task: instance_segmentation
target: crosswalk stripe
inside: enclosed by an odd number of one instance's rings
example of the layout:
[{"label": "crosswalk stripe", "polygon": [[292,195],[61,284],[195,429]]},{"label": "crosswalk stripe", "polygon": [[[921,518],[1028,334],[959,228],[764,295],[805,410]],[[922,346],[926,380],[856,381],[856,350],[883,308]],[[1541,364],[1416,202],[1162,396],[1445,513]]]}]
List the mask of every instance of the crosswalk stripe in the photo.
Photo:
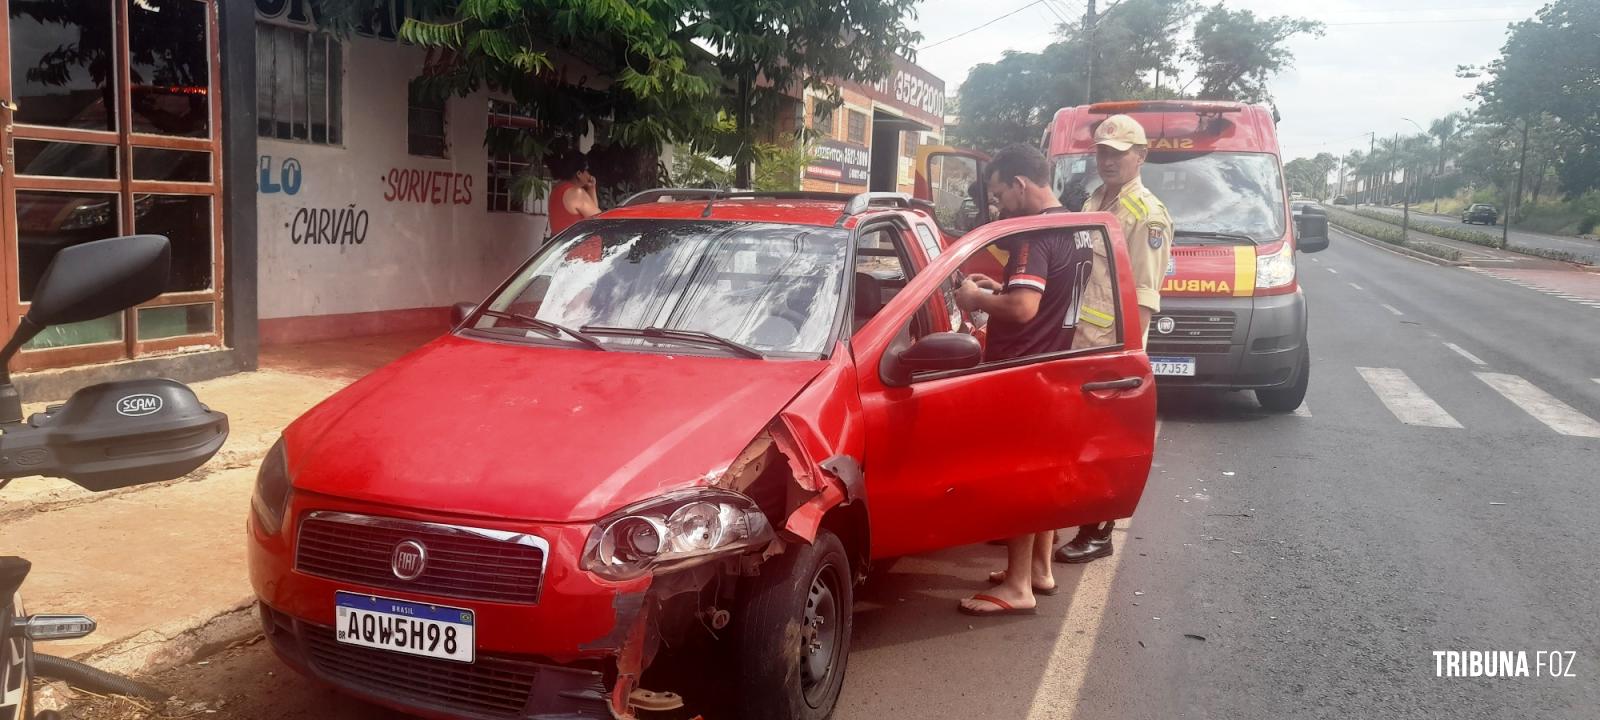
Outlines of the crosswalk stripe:
[{"label": "crosswalk stripe", "polygon": [[1600,424],[1519,376],[1499,373],[1477,372],[1478,377],[1508,400],[1557,432],[1565,435],[1600,439]]},{"label": "crosswalk stripe", "polygon": [[1461,424],[1426,394],[1401,370],[1390,368],[1373,368],[1357,367],[1358,371],[1386,407],[1403,423],[1413,425],[1446,428],[1463,428]]},{"label": "crosswalk stripe", "polygon": [[1482,366],[1487,364],[1472,353],[1453,343],[1445,342],[1446,346],[1475,364]]}]

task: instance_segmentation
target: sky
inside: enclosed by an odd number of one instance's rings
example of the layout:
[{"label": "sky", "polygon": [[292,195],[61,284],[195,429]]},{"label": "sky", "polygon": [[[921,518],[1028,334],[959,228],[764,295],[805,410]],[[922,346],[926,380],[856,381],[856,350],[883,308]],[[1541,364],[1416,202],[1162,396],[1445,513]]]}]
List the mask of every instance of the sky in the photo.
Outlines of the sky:
[{"label": "sky", "polygon": [[[1282,116],[1278,128],[1285,161],[1328,151],[1338,157],[1351,149],[1367,147],[1369,131],[1381,136],[1418,132],[1404,117],[1426,127],[1431,119],[1469,107],[1476,81],[1456,78],[1457,65],[1482,65],[1497,57],[1510,21],[1531,18],[1543,3],[1524,0],[1419,0],[1403,4],[1385,0],[1223,0],[1227,8],[1252,10],[1258,16],[1289,15],[1319,20],[1329,24],[1322,38],[1300,36],[1290,41],[1296,63],[1268,84]],[[997,61],[1006,49],[1035,52],[1049,44],[1062,17],[1082,18],[1084,0],[1043,0],[1027,8],[1031,0],[921,0],[913,27],[925,36],[916,61],[943,79],[951,96],[974,64]],[[1020,8],[1024,9],[978,30],[973,29]],[[1101,12],[1115,0],[1097,0]]]}]

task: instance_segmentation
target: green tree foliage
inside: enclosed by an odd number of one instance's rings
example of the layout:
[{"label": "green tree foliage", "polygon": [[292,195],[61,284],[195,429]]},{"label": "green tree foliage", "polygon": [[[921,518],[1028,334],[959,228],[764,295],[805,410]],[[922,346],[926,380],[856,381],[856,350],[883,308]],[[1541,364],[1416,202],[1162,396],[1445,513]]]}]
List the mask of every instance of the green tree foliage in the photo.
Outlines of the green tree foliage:
[{"label": "green tree foliage", "polygon": [[[1100,100],[1194,97],[1185,89],[1197,81],[1203,86],[1216,80],[1222,89],[1202,96],[1256,102],[1266,99],[1265,82],[1293,60],[1287,43],[1295,33],[1282,34],[1279,24],[1308,27],[1316,23],[1280,18],[1258,21],[1246,12],[1242,18],[1215,7],[1206,13],[1215,20],[1203,35],[1198,24],[1188,43],[1183,30],[1194,22],[1200,6],[1193,0],[1123,0],[1101,13],[1091,29],[1082,21],[1060,26],[1057,40],[1038,53],[1005,52],[997,62],[976,65],[958,90],[956,106],[961,108],[961,124],[953,134],[955,142],[991,151],[1009,143],[1036,143],[1057,109]],[[1236,68],[1241,80],[1224,80],[1224,68]],[[1093,67],[1092,99],[1087,69]],[[1185,74],[1196,75],[1185,84],[1179,80]]]},{"label": "green tree foliage", "polygon": [[1300,193],[1310,196],[1316,195],[1318,186],[1317,170],[1312,160],[1305,158],[1297,158],[1285,164],[1283,169],[1291,191]]},{"label": "green tree foliage", "polygon": [[1286,43],[1295,36],[1304,34],[1321,37],[1324,26],[1319,22],[1282,16],[1258,20],[1250,10],[1230,11],[1220,3],[1208,10],[1196,24],[1188,56],[1197,66],[1200,83],[1199,97],[1206,99],[1238,100],[1255,103],[1268,101],[1271,96],[1267,88],[1267,81],[1293,62],[1293,54]]},{"label": "green tree foliage", "polygon": [[[549,152],[595,128],[597,143],[621,145],[652,156],[669,141],[754,161],[759,129],[774,127],[779,91],[797,92],[804,87],[827,89],[833,81],[874,81],[889,72],[894,54],[905,54],[921,38],[905,26],[915,0],[852,0],[843,3],[814,0],[411,0],[412,16],[400,30],[402,39],[430,49],[423,83],[434,93],[464,95],[485,87],[510,95],[520,111],[537,119],[541,133],[489,134],[486,143],[509,142],[538,165]],[[384,0],[321,0],[319,23],[346,33],[386,5]]]},{"label": "green tree foliage", "polygon": [[756,160],[760,129],[771,126],[782,94],[804,88],[820,91],[836,106],[841,102],[835,82],[873,82],[889,75],[896,55],[910,55],[922,37],[908,28],[906,21],[914,16],[915,0],[691,0],[682,31],[712,47],[720,74],[735,86],[724,106],[736,120],[736,128],[719,149],[742,165]]},{"label": "green tree foliage", "polygon": [[[1560,144],[1561,154],[1554,171],[1569,198],[1600,187],[1600,4],[1590,0],[1556,0],[1539,11],[1536,17],[1513,25],[1499,57],[1484,68],[1464,68],[1464,76],[1484,78],[1475,95],[1482,103],[1480,114],[1484,121],[1520,129],[1522,121],[1530,122],[1530,129],[1552,126],[1551,118],[1558,131],[1550,133],[1549,141]],[[1536,168],[1530,157],[1529,172]],[[1536,147],[1530,138],[1530,153]]]}]

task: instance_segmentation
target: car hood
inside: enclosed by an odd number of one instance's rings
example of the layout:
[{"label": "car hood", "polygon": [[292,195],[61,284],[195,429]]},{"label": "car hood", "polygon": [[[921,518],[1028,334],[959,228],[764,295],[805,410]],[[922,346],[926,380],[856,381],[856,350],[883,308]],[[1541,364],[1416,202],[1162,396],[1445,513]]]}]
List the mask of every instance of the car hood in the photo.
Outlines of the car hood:
[{"label": "car hood", "polygon": [[669,491],[704,484],[723,469],[828,363],[817,360],[761,360],[585,350],[502,343],[446,336],[400,359],[324,401],[290,426],[285,435],[295,489],[380,504],[445,513],[552,522],[579,522],[597,519],[622,506]]}]

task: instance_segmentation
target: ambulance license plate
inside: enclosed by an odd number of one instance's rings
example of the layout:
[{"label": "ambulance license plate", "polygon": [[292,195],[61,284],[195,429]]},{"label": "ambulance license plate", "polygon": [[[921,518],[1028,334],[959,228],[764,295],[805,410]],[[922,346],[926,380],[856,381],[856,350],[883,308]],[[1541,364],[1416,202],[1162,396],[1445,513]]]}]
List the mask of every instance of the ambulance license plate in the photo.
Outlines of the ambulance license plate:
[{"label": "ambulance license plate", "polygon": [[1150,356],[1149,358],[1154,375],[1177,376],[1187,376],[1191,377],[1196,375],[1196,361],[1194,357],[1163,356]]},{"label": "ambulance license plate", "polygon": [[336,590],[337,642],[418,656],[468,663],[475,659],[474,614],[471,610],[373,596]]}]

